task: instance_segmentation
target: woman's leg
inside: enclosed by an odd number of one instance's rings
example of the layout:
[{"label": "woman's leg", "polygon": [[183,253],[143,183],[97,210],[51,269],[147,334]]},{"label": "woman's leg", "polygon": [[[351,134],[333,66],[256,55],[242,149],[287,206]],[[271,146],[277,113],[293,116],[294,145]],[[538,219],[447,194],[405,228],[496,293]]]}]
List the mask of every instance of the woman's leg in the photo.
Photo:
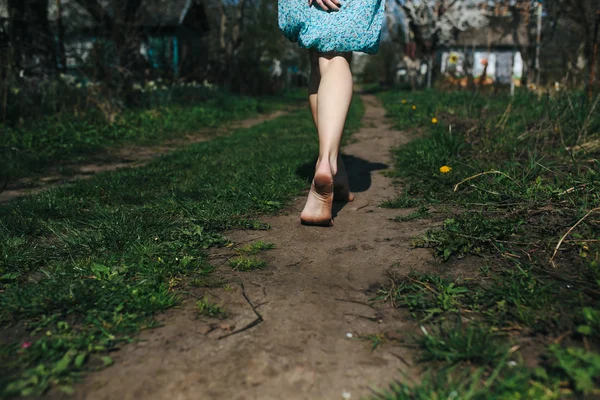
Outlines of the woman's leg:
[{"label": "woman's leg", "polygon": [[[309,104],[315,126],[318,129],[318,91],[321,79],[321,76],[319,68],[319,53],[314,50],[310,50],[311,69],[309,83]],[[338,155],[337,164],[337,173],[334,178],[334,201],[340,201],[351,202],[354,200],[354,196],[350,191],[348,177],[346,167],[342,160],[341,155]]]},{"label": "woman's leg", "polygon": [[[319,136],[320,149],[315,175],[309,196],[301,217],[303,223],[313,225],[332,225],[331,210],[334,194],[334,177],[340,172],[346,182],[345,168],[342,175],[343,164],[339,161],[339,149],[344,126],[353,91],[353,82],[350,67],[350,53],[319,53],[311,52],[312,65],[311,78],[309,86],[309,101]],[[339,195],[345,195],[347,201],[352,199],[346,183],[346,190]]]}]

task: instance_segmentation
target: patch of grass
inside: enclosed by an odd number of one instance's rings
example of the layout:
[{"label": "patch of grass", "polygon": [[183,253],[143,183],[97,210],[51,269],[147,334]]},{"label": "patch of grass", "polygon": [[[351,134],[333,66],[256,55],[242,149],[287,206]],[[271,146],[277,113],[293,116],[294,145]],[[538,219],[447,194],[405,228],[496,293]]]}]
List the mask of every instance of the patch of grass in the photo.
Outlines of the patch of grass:
[{"label": "patch of grass", "polygon": [[250,255],[255,255],[261,252],[273,249],[275,248],[275,244],[261,241],[257,241],[246,245],[240,248],[236,249],[237,254]]},{"label": "patch of grass", "polygon": [[208,298],[204,297],[196,302],[196,307],[200,315],[212,318],[217,318],[221,319],[225,318],[227,314],[223,307],[211,302]]},{"label": "patch of grass", "polygon": [[[414,244],[419,247],[430,247],[434,249],[435,254],[445,261],[449,260],[452,256],[463,257],[469,254],[481,254],[486,248],[498,245],[500,240],[509,238],[517,231],[523,222],[517,219],[493,218],[477,213],[469,212],[447,219],[441,229],[429,230],[422,239],[417,239]],[[425,214],[419,218],[425,218]]]},{"label": "patch of grass", "polygon": [[551,345],[549,349],[551,356],[551,367],[555,370],[563,377],[569,380],[574,388],[576,393],[585,395],[590,394],[600,395],[600,389],[598,389],[600,382],[600,353],[589,351],[579,347],[571,347],[565,348],[558,345]]},{"label": "patch of grass", "polygon": [[229,265],[235,270],[238,271],[247,272],[259,269],[266,267],[266,262],[258,259],[254,257],[242,256],[237,257],[233,258],[229,261]]},{"label": "patch of grass", "polygon": [[388,339],[386,335],[384,334],[378,333],[380,334],[362,335],[361,334],[360,339],[370,342],[372,351],[376,350],[381,344],[385,343]]},{"label": "patch of grass", "polygon": [[411,312],[419,321],[423,322],[447,312],[458,313],[464,306],[463,300],[469,289],[460,281],[451,281],[432,274],[422,274],[413,272],[404,277],[392,279],[392,283],[391,287],[381,290],[379,294],[381,299],[388,299],[402,307],[407,307]]},{"label": "patch of grass", "polygon": [[372,400],[429,400],[433,399],[476,400],[507,400],[511,399],[534,400],[556,400],[564,398],[564,390],[559,387],[559,383],[550,381],[544,378],[544,371],[537,374],[523,367],[509,367],[506,361],[502,361],[490,374],[483,368],[468,368],[464,370],[457,368],[448,368],[425,374],[417,384],[409,384],[401,382],[392,383],[389,389],[380,391],[378,395],[373,396]]},{"label": "patch of grass", "polygon": [[[414,241],[414,246],[431,248],[443,263],[439,271],[393,278],[390,285],[381,292],[381,297],[407,308],[420,324],[437,322],[436,328],[423,327],[432,333],[419,341],[429,361],[435,361],[436,373],[415,388],[401,385],[385,398],[433,398],[490,399],[579,397],[600,393],[595,343],[599,342],[600,258],[600,232],[596,213],[590,211],[600,207],[599,117],[594,104],[578,93],[566,92],[542,100],[522,91],[514,97],[478,95],[468,92],[425,91],[412,93],[392,92],[380,94],[388,111],[399,127],[419,134],[411,143],[396,149],[396,174],[408,194],[423,199],[422,207],[447,204],[452,211],[441,228],[433,229]],[[468,356],[498,348],[494,336],[499,332],[510,332],[511,341],[531,340],[545,350],[541,356],[524,354],[515,345],[515,357],[528,357],[541,366],[535,370],[513,366],[498,373],[494,365],[501,352],[480,358]],[[456,363],[462,368],[474,366],[481,372],[478,376],[443,373],[446,367]],[[464,266],[471,269],[485,263],[476,275],[465,281],[451,276]],[[458,316],[468,316],[472,328],[457,329],[447,324]],[[557,250],[557,244],[560,238],[565,239]]]},{"label": "patch of grass", "polygon": [[[275,212],[308,187],[309,181],[295,172],[312,163],[319,149],[309,113],[303,110],[263,124],[203,143],[199,143],[152,161],[144,167],[97,175],[90,179],[25,198],[0,206],[0,350],[0,397],[38,396],[51,387],[69,388],[83,373],[104,365],[110,352],[130,341],[139,330],[154,327],[156,314],[180,303],[189,281],[208,276],[215,268],[208,263],[208,248],[228,245],[222,233],[229,229],[268,229],[268,225],[258,220],[264,212]],[[358,128],[362,113],[361,102],[354,102],[348,119],[347,134]],[[263,207],[266,202],[272,202],[268,211]]]},{"label": "patch of grass", "polygon": [[403,194],[395,198],[384,201],[380,206],[384,208],[397,209],[411,208],[419,206],[423,204],[423,200],[417,197],[414,197],[404,192]]},{"label": "patch of grass", "polygon": [[462,362],[469,362],[479,365],[497,365],[508,353],[508,348],[505,337],[503,342],[487,328],[475,324],[463,325],[459,320],[456,324],[450,325],[442,325],[436,329],[424,330],[425,334],[418,339],[418,343],[422,350],[422,361],[442,361],[451,364]]},{"label": "patch of grass", "polygon": [[423,206],[421,207],[415,211],[405,216],[398,216],[394,218],[395,221],[400,222],[405,222],[426,218],[430,216],[429,207]]},{"label": "patch of grass", "polygon": [[253,98],[233,95],[222,91],[204,88],[196,89],[167,88],[148,93],[155,100],[141,99],[137,107],[125,109],[111,123],[103,113],[90,107],[86,101],[75,112],[68,110],[59,113],[53,112],[51,116],[32,117],[10,125],[0,125],[3,133],[0,137],[0,182],[39,172],[49,165],[55,166],[66,161],[80,161],[102,152],[110,147],[126,143],[151,144],[197,132],[207,128],[214,128],[226,125],[231,122],[296,104],[297,100],[293,95],[288,96]]}]

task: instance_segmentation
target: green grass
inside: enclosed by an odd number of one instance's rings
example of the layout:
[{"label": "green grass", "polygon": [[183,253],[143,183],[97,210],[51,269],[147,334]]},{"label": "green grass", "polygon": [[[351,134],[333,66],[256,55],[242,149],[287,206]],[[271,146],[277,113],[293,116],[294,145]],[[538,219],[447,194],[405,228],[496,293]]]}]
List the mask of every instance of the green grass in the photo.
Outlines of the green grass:
[{"label": "green grass", "polygon": [[401,382],[392,383],[388,389],[380,390],[378,395],[374,396],[373,400],[506,400],[518,399],[523,400],[557,400],[569,395],[565,390],[560,388],[558,383],[550,381],[543,371],[531,371],[521,367],[511,367],[504,361],[489,373],[483,368],[469,368],[465,371],[455,367],[427,373],[423,376],[420,383],[412,385]]},{"label": "green grass", "polygon": [[225,318],[227,314],[225,310],[220,306],[212,302],[204,296],[203,298],[197,301],[196,306],[197,310],[200,315],[212,318]]},{"label": "green grass", "polygon": [[[581,398],[585,395],[600,394],[600,374],[598,368],[600,333],[600,227],[597,214],[589,211],[600,207],[600,145],[600,116],[592,103],[578,93],[568,93],[539,99],[529,93],[518,93],[515,97],[478,95],[468,92],[425,91],[412,93],[388,92],[380,95],[397,127],[414,133],[414,141],[395,150],[396,166],[394,176],[402,181],[403,195],[384,203],[389,207],[422,207],[403,219],[423,218],[429,206],[450,205],[443,225],[413,239],[415,247],[428,247],[440,261],[438,270],[395,277],[380,293],[380,297],[408,310],[425,333],[416,339],[425,363],[435,366],[432,373],[416,386],[396,385],[382,399],[429,398],[492,399],[525,398]],[[540,351],[527,354],[520,352],[520,344],[528,339],[538,344]],[[570,233],[554,256],[557,242],[579,221]],[[511,347],[512,368],[507,367],[506,349]],[[534,370],[525,367],[524,358],[540,367]],[[464,367],[479,372],[464,374],[455,373]],[[442,173],[441,166],[451,166],[450,172]],[[449,323],[463,317],[461,324]]]},{"label": "green grass", "polygon": [[275,248],[275,244],[262,241],[257,241],[246,245],[240,248],[236,249],[237,253],[245,255],[255,255],[261,252],[273,249]]},{"label": "green grass", "polygon": [[429,208],[424,206],[421,206],[416,210],[408,215],[395,217],[394,220],[398,222],[406,222],[425,218],[430,216]]},{"label": "green grass", "polygon": [[441,325],[434,330],[426,331],[426,334],[417,339],[422,351],[421,361],[442,361],[450,364],[454,364],[462,362],[468,362],[480,365],[496,365],[505,357],[509,350],[504,341],[493,334],[490,330],[476,324],[464,326],[459,321],[458,323]]},{"label": "green grass", "polygon": [[[269,229],[268,225],[260,221],[261,214],[278,211],[309,185],[309,180],[298,172],[313,164],[319,149],[308,111],[300,111],[258,126],[194,145],[155,160],[141,168],[101,174],[90,179],[0,206],[0,381],[0,393],[5,397],[21,395],[39,395],[52,386],[70,392],[72,383],[83,374],[109,363],[110,352],[131,341],[138,330],[154,327],[156,314],[181,303],[183,294],[189,285],[206,279],[215,268],[208,263],[207,248],[229,244],[223,233],[227,229]],[[353,103],[347,126],[348,133],[358,129],[363,107],[358,101]]]},{"label": "green grass", "polygon": [[380,206],[384,208],[395,209],[412,208],[423,204],[423,200],[420,198],[411,196],[404,192],[402,195],[395,198],[384,201]]},{"label": "green grass", "polygon": [[68,161],[80,161],[103,152],[113,146],[129,143],[151,144],[199,132],[207,128],[217,128],[228,123],[296,104],[298,100],[295,93],[285,96],[256,98],[242,97],[204,88],[184,90],[173,88],[156,91],[139,100],[137,107],[121,110],[119,106],[113,117],[107,115],[103,107],[93,108],[87,103],[57,111],[48,116],[31,117],[6,125],[0,125],[0,183],[42,171],[48,166],[56,167]]},{"label": "green grass", "polygon": [[259,269],[266,267],[266,262],[258,259],[254,257],[243,256],[239,256],[230,260],[229,263],[233,270],[247,272]]}]

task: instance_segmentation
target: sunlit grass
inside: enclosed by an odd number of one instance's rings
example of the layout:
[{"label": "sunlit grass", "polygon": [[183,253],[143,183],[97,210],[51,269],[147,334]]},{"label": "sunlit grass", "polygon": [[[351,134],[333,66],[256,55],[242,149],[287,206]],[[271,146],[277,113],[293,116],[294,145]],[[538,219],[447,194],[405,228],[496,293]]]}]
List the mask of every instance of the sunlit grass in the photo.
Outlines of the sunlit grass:
[{"label": "sunlit grass", "polygon": [[[64,387],[68,392],[73,382],[85,372],[109,362],[109,353],[129,341],[140,329],[154,326],[156,314],[180,303],[187,285],[202,286],[224,285],[217,279],[210,279],[214,267],[208,263],[207,252],[208,248],[230,244],[223,234],[226,229],[268,229],[269,225],[260,221],[261,215],[278,211],[309,186],[309,180],[300,173],[315,162],[318,146],[309,112],[301,111],[209,142],[199,143],[155,160],[141,168],[97,175],[89,180],[21,199],[0,207],[0,322],[2,332],[21,332],[15,341],[0,346],[0,396],[39,395],[51,387]],[[352,105],[347,127],[347,134],[358,128],[362,112],[360,100]],[[257,242],[241,248],[247,253],[267,250],[273,245]],[[202,302],[198,311],[215,314],[216,308]],[[248,263],[237,267],[252,269],[258,264]]]},{"label": "sunlit grass", "polygon": [[[380,297],[408,310],[422,327],[423,335],[417,339],[424,360],[438,372],[428,375],[418,386],[396,385],[381,399],[433,398],[480,399],[547,399],[600,394],[598,348],[589,344],[599,342],[600,252],[597,218],[581,219],[600,205],[600,148],[592,145],[599,138],[600,118],[586,98],[574,92],[540,100],[526,92],[515,97],[478,95],[468,92],[427,91],[410,93],[390,92],[381,95],[389,113],[399,127],[419,134],[412,142],[396,149],[396,177],[401,178],[404,189],[403,195],[384,204],[389,207],[422,207],[400,221],[426,217],[427,205],[451,204],[443,225],[413,239],[414,246],[429,248],[440,261],[439,270],[394,277],[380,293]],[[534,361],[541,366],[533,371],[521,366],[520,341],[532,337],[546,352]],[[557,250],[557,243],[577,221],[581,222]],[[480,272],[458,277],[454,271],[464,268],[472,272],[478,265]],[[456,374],[462,368],[474,369],[472,374]],[[448,366],[457,365],[455,372],[448,372]]]}]

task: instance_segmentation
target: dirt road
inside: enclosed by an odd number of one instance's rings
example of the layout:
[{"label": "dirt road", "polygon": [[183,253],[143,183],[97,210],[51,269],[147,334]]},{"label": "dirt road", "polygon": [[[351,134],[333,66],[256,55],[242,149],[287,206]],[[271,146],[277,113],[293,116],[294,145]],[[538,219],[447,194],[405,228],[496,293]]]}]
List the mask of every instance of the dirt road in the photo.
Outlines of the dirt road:
[{"label": "dirt road", "polygon": [[[417,374],[410,351],[394,340],[386,341],[374,350],[368,336],[386,334],[401,341],[415,333],[414,323],[401,311],[381,302],[371,302],[381,284],[386,282],[386,271],[393,265],[406,273],[412,268],[419,269],[432,259],[427,250],[410,248],[410,238],[424,231],[422,223],[399,224],[391,219],[403,211],[378,208],[381,201],[395,196],[397,190],[382,172],[392,165],[390,149],[409,140],[404,133],[393,130],[385,119],[385,111],[374,96],[363,96],[366,108],[363,127],[344,149],[356,202],[338,206],[333,229],[300,226],[299,217],[305,198],[298,198],[286,214],[264,219],[273,226],[270,231],[230,231],[227,236],[237,244],[260,240],[274,243],[277,248],[260,255],[268,264],[267,269],[251,272],[232,272],[225,262],[233,251],[220,249],[213,254],[214,264],[222,264],[215,276],[228,282],[228,286],[211,289],[199,289],[196,295],[208,295],[227,310],[229,317],[221,322],[196,316],[195,298],[190,297],[181,308],[166,313],[161,319],[165,326],[140,334],[142,341],[126,346],[114,355],[115,365],[92,375],[76,388],[75,398],[91,400],[126,399],[246,399],[269,400],[320,399],[358,399],[369,394],[371,387],[384,387],[405,373],[408,379]],[[254,321],[259,323],[241,332],[222,338],[227,334],[248,326]]]}]

